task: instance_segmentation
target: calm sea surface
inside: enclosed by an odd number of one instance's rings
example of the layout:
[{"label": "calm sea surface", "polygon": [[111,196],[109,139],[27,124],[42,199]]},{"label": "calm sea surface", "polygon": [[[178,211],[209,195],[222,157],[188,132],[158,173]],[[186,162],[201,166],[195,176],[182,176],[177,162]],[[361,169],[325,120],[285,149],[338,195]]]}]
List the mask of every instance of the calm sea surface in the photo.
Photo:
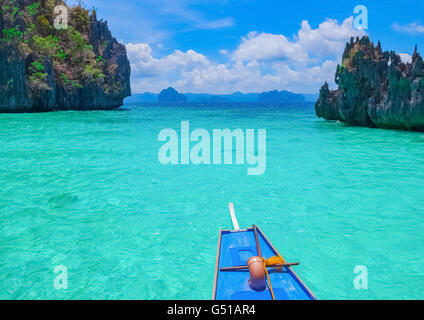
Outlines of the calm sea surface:
[{"label": "calm sea surface", "polygon": [[[41,114],[0,114],[0,299],[211,299],[218,232],[220,228],[230,228],[227,202],[234,202],[241,227],[258,224],[287,260],[302,262],[295,270],[319,299],[415,299],[424,297],[424,134],[353,127],[335,122],[326,122],[315,118],[312,104],[265,106],[239,104],[219,105],[157,106],[128,106],[123,110],[108,112],[61,112]],[[267,129],[267,172],[261,176],[247,176],[247,166],[163,166],[158,161],[158,133],[165,128],[179,129],[182,120],[188,120],[192,129]],[[67,266],[69,279],[67,290],[54,290],[54,268],[59,265]],[[359,265],[368,267],[368,290],[354,290],[354,268]]]}]

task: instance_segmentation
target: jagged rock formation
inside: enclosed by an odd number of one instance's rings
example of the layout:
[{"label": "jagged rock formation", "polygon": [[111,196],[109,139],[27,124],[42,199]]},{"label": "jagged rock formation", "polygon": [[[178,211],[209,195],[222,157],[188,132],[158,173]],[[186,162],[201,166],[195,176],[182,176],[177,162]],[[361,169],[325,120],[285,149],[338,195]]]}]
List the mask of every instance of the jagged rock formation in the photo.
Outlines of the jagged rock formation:
[{"label": "jagged rock formation", "polygon": [[300,94],[296,94],[288,91],[279,91],[275,90],[275,91],[264,92],[258,95],[257,101],[260,102],[305,102],[305,98],[304,96]]},{"label": "jagged rock formation", "polygon": [[320,89],[320,95],[315,107],[317,116],[330,120],[340,120],[354,125],[392,129],[398,129],[418,131],[424,131],[424,67],[423,60],[415,48],[411,63],[403,63],[399,55],[394,52],[382,52],[380,41],[376,47],[366,36],[361,39],[356,38],[347,43],[343,58],[342,65],[337,67],[336,79],[339,90],[330,91],[327,83]]},{"label": "jagged rock formation", "polygon": [[130,68],[125,46],[118,43],[109,30],[106,22],[97,19],[95,10],[91,13],[80,6],[68,9],[68,29],[57,30],[53,25],[55,18],[54,8],[59,5],[67,5],[61,0],[2,0],[0,12],[0,112],[40,112],[58,110],[83,110],[112,109],[122,106],[124,98],[131,95],[130,84]]},{"label": "jagged rock formation", "polygon": [[162,102],[166,103],[171,102],[187,102],[187,97],[183,94],[177,92],[174,88],[170,87],[170,88],[162,90],[158,97],[158,102]]}]

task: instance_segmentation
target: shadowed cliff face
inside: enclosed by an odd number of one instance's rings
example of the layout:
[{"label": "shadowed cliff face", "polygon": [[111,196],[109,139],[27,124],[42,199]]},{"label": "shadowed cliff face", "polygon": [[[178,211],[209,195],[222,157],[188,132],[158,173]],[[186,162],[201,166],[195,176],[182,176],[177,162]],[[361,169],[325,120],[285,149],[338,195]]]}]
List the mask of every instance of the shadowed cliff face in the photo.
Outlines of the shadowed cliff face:
[{"label": "shadowed cliff face", "polygon": [[339,64],[336,73],[336,82],[339,90],[330,91],[327,83],[321,88],[320,95],[315,107],[317,116],[330,120],[340,120],[354,125],[392,129],[399,129],[419,131],[424,131],[424,69],[423,60],[415,48],[411,63],[404,64],[395,52],[383,52],[380,43],[376,46],[366,36],[361,39],[352,39],[346,46],[341,67]]},{"label": "shadowed cliff face", "polygon": [[118,43],[109,30],[106,22],[98,21],[95,12],[90,13],[81,7],[68,8],[68,29],[58,30],[53,27],[55,6],[66,4],[60,0],[14,0],[1,0],[0,14],[0,112],[40,112],[58,110],[107,110],[122,106],[124,98],[131,95],[130,84],[130,68],[125,46]]}]

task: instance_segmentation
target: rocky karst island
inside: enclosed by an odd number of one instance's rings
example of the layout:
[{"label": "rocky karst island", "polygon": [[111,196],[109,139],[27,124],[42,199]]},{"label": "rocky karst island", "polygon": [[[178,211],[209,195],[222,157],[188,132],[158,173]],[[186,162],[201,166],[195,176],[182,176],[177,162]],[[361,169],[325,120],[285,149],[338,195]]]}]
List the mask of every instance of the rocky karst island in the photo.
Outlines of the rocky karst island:
[{"label": "rocky karst island", "polygon": [[404,63],[399,55],[394,52],[383,52],[379,42],[376,47],[366,36],[361,39],[356,38],[347,43],[343,56],[342,65],[337,68],[335,80],[339,90],[330,91],[327,83],[320,89],[320,95],[315,107],[317,116],[330,120],[340,120],[353,125],[391,129],[398,129],[416,131],[424,131],[424,66],[422,58],[415,47],[411,63]]},{"label": "rocky karst island", "polygon": [[167,103],[173,103],[171,102],[182,103],[187,102],[187,97],[183,94],[178,92],[178,91],[171,87],[170,86],[169,88],[162,90],[158,96],[158,102]]},{"label": "rocky karst island", "polygon": [[91,13],[80,5],[72,8],[68,7],[68,28],[58,29],[54,27],[55,14],[54,10],[57,5],[67,6],[64,1],[56,0],[2,0],[0,11],[0,112],[41,112],[57,110],[84,110],[113,109],[122,106],[124,98],[131,95],[130,84],[130,67],[125,46],[117,42],[109,30],[106,22],[97,19],[95,9]]}]

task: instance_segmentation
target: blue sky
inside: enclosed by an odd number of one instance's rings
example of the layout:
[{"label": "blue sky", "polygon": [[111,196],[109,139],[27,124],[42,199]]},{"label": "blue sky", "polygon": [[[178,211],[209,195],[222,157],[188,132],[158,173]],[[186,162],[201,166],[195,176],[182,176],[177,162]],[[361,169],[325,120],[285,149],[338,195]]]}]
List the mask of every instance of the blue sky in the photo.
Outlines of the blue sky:
[{"label": "blue sky", "polygon": [[98,17],[107,20],[115,37],[126,45],[132,67],[132,86],[134,92],[157,92],[170,85],[183,92],[226,94],[236,91],[253,92],[279,89],[307,93],[316,93],[323,81],[333,82],[335,69],[340,60],[344,45],[351,35],[362,35],[365,31],[358,31],[353,26],[354,6],[365,5],[368,9],[368,28],[366,32],[374,42],[380,40],[384,49],[410,55],[416,43],[420,48],[424,38],[424,2],[419,0],[353,1],[331,0],[316,1],[224,0],[209,1],[203,0],[129,0],[123,1],[101,0],[84,0],[85,7],[97,7]]}]

